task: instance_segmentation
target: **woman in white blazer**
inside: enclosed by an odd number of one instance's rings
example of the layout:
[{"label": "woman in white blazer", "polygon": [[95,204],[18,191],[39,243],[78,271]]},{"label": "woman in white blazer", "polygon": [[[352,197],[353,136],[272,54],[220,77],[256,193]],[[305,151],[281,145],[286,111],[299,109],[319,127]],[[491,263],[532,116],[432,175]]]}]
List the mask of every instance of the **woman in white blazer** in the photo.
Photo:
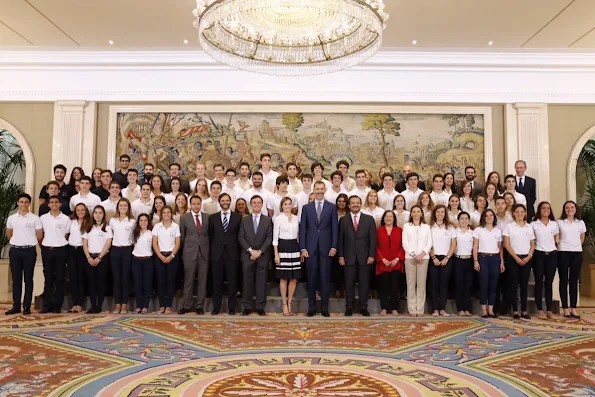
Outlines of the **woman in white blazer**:
[{"label": "woman in white blazer", "polygon": [[409,312],[412,317],[419,317],[423,316],[426,296],[426,283],[430,250],[432,247],[431,228],[425,223],[422,209],[418,204],[411,208],[409,222],[404,225],[403,232],[403,247],[405,251],[405,264],[407,283],[407,294],[408,308]]}]

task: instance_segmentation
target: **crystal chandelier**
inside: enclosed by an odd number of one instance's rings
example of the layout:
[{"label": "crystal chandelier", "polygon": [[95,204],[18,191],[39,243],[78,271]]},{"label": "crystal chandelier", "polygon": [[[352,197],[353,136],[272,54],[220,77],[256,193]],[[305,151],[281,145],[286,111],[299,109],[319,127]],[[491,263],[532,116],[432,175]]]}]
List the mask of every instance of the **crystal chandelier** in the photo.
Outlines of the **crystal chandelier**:
[{"label": "crystal chandelier", "polygon": [[193,24],[199,31],[199,40],[204,50],[217,61],[248,71],[285,76],[313,75],[332,72],[351,67],[364,61],[376,53],[382,43],[382,33],[389,15],[384,12],[383,0],[197,0],[197,7],[193,13],[197,19]]}]

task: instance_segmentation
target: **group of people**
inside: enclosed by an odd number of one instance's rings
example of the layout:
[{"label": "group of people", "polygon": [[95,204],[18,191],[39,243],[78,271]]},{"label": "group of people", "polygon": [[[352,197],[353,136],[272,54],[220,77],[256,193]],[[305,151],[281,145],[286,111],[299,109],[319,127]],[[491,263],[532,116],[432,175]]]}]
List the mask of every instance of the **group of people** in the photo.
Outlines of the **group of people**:
[{"label": "group of people", "polygon": [[[207,179],[205,164],[196,163],[196,178],[190,181],[180,178],[180,164],[171,163],[167,179],[155,173],[154,165],[145,163],[141,179],[126,154],[120,156],[120,170],[94,170],[91,178],[79,167],[73,168],[68,184],[64,165],[54,166],[54,177],[39,194],[39,217],[30,211],[31,198],[27,193],[19,196],[17,212],[9,217],[5,228],[11,245],[10,258],[13,286],[13,308],[5,314],[30,314],[33,288],[33,270],[40,245],[45,280],[41,313],[61,311],[64,301],[67,268],[73,312],[83,312],[85,295],[91,299],[87,313],[101,312],[110,272],[115,313],[127,313],[130,293],[134,291],[137,313],[149,313],[151,296],[156,285],[160,314],[171,314],[179,276],[183,271],[182,298],[178,313],[204,313],[207,290],[212,290],[213,315],[221,313],[223,289],[227,280],[228,314],[236,314],[238,295],[242,297],[243,314],[265,315],[269,266],[273,267],[280,286],[284,315],[294,315],[293,299],[298,281],[308,281],[308,316],[316,316],[318,295],[321,315],[329,317],[330,284],[334,284],[336,297],[345,296],[345,316],[352,316],[355,306],[355,287],[359,287],[359,313],[368,317],[367,302],[372,290],[379,292],[382,315],[398,315],[400,299],[405,292],[410,316],[422,316],[426,311],[426,283],[429,278],[432,315],[450,316],[446,306],[448,297],[455,296],[458,315],[471,316],[471,301],[478,285],[482,317],[497,317],[498,313],[527,318],[527,292],[531,269],[536,277],[535,296],[539,317],[552,318],[552,283],[557,270],[560,277],[560,294],[564,317],[577,317],[577,290],[586,228],[575,202],[566,202],[557,221],[548,202],[540,202],[535,213],[536,181],[525,174],[527,164],[520,159],[515,165],[516,175],[507,175],[502,182],[497,172],[490,173],[485,184],[475,180],[476,170],[470,166],[465,169],[465,179],[458,186],[452,173],[433,175],[431,192],[410,165],[405,166],[403,180],[396,182],[393,174],[382,168],[375,184],[367,170],[357,170],[351,179],[348,161],[339,161],[327,181],[322,163],[313,163],[309,173],[301,173],[297,164],[287,163],[283,175],[271,169],[271,155],[261,154],[259,171],[252,172],[249,163],[240,163],[238,170],[214,164],[214,180]],[[545,291],[545,312],[541,291]]]}]

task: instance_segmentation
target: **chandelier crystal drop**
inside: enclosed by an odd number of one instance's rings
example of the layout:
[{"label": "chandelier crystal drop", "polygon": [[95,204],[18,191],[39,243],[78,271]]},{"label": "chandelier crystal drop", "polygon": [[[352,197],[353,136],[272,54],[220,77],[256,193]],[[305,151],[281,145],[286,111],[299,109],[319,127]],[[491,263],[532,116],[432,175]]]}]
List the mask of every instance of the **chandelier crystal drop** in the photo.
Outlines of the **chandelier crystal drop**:
[{"label": "chandelier crystal drop", "polygon": [[197,7],[192,14],[197,18],[193,25],[199,30],[199,40],[204,50],[216,60],[236,68],[254,72],[285,76],[313,75],[333,72],[354,66],[366,60],[377,52],[382,42],[382,34],[389,16],[384,10],[383,0],[197,0]]}]

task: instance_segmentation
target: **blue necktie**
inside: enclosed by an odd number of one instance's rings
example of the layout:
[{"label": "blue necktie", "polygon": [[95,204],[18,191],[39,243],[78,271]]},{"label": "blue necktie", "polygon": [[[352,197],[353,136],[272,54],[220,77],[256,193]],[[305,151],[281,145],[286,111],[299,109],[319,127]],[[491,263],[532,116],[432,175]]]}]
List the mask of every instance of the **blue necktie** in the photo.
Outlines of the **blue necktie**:
[{"label": "blue necktie", "polygon": [[523,182],[523,178],[521,178],[523,177],[519,178],[519,188],[521,188],[521,190],[524,186]]},{"label": "blue necktie", "polygon": [[255,215],[254,218],[254,233],[257,234],[258,227],[259,223],[259,216]]},{"label": "blue necktie", "polygon": [[223,224],[223,228],[224,232],[226,232],[229,224],[228,219],[228,215],[225,211],[224,215]]}]

